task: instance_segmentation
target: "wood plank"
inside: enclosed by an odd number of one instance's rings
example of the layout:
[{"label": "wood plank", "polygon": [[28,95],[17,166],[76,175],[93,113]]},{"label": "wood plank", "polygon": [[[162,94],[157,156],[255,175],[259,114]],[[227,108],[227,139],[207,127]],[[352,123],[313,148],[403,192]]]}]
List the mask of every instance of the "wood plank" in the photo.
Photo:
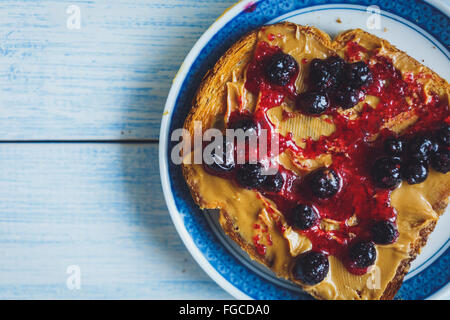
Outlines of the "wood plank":
[{"label": "wood plank", "polygon": [[[63,2],[55,0],[29,1],[2,0],[0,4],[0,127],[0,140],[40,140],[157,139],[163,108],[172,80],[184,58],[198,38],[223,11],[235,2],[234,0],[220,1],[210,0],[194,1],[172,0],[106,0]],[[71,15],[66,13],[68,6],[75,4],[80,8],[81,29],[68,29],[67,20]]]},{"label": "wood plank", "polygon": [[[204,273],[191,257],[178,236],[168,214],[160,185],[157,144],[59,143],[22,143],[18,144],[0,144],[0,274],[0,298],[88,298],[209,299],[231,298]],[[81,275],[81,290],[69,290],[66,284],[68,277],[67,268],[72,265],[80,266]]]}]

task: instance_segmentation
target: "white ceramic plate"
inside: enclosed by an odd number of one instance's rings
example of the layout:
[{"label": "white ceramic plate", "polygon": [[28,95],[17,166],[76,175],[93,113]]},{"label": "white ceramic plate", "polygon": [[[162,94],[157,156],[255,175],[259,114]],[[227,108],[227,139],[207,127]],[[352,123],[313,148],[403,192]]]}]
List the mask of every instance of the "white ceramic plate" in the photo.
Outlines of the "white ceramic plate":
[{"label": "white ceramic plate", "polygon": [[[163,190],[170,213],[176,227],[186,246],[200,266],[221,286],[236,298],[273,299],[304,299],[309,298],[300,289],[289,282],[276,278],[271,271],[249,259],[247,254],[225,235],[217,222],[217,215],[201,212],[193,202],[182,177],[180,168],[170,163],[170,150],[173,145],[170,141],[170,133],[177,128],[181,128],[185,117],[190,108],[190,102],[201,78],[217,59],[231,44],[248,31],[263,24],[288,20],[299,24],[316,26],[333,36],[342,31],[355,28],[361,28],[386,39],[448,80],[450,75],[449,53],[446,48],[449,44],[449,7],[439,2],[421,2],[412,8],[409,1],[343,1],[347,4],[322,4],[326,1],[282,1],[262,0],[257,2],[243,1],[232,7],[213,24],[198,41],[184,61],[169,93],[162,122],[160,137],[160,167]],[[435,299],[450,298],[449,272],[450,252],[449,230],[450,214],[448,209],[437,225],[426,246],[412,265],[398,296],[404,299]],[[369,3],[379,7],[368,7]],[[375,20],[373,14],[379,14]]]}]

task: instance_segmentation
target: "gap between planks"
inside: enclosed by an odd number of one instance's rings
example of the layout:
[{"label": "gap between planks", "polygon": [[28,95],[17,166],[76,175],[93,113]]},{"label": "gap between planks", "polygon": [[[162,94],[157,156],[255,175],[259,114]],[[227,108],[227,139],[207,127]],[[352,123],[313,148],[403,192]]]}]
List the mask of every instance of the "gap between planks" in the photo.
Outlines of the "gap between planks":
[{"label": "gap between planks", "polygon": [[103,143],[107,144],[107,143],[130,144],[158,144],[160,140],[156,139],[129,139],[125,140],[117,139],[103,139],[101,140],[3,140],[5,141],[0,140],[0,144],[20,144],[37,143],[35,144],[43,143],[41,144],[50,143],[64,144],[71,143],[75,144],[78,143],[86,144],[91,143]]}]

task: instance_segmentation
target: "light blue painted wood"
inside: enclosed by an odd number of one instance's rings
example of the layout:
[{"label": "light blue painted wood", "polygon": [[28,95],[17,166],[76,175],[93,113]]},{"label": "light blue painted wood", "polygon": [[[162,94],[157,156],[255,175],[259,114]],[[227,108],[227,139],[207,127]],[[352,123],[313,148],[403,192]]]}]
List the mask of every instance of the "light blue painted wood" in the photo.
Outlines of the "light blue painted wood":
[{"label": "light blue painted wood", "polygon": [[[0,8],[0,140],[111,139],[157,139],[164,103],[173,78],[187,53],[199,37],[219,15],[236,1],[194,0],[120,0],[70,1],[48,0],[33,1],[1,0]],[[67,19],[71,16],[65,12],[69,5],[77,5],[81,12],[81,29],[73,30],[67,29]]]},{"label": "light blue painted wood", "polygon": [[[0,145],[0,298],[86,298],[221,299],[230,297],[205,274],[190,256],[172,225],[162,194],[157,163],[157,144],[45,143],[20,144],[10,143]],[[0,7],[0,140],[50,140],[157,139],[163,107],[172,80],[185,56],[197,39],[232,1],[131,0],[59,1],[55,0],[29,1],[2,0]],[[78,5],[81,11],[81,30],[69,30],[66,25],[68,5]],[[81,290],[68,290],[66,269],[70,264],[81,268]]]},{"label": "light blue painted wood", "polygon": [[[172,224],[164,202],[159,179],[157,144],[81,143],[37,143],[25,144],[0,144],[0,299],[22,298],[54,298],[221,299],[230,297],[210,279],[193,260],[182,243]],[[0,140],[50,140],[157,139],[163,106],[172,80],[185,56],[198,38],[221,13],[236,1],[194,0],[67,0],[1,0],[0,5]],[[81,11],[81,30],[68,30],[66,9],[70,5],[78,5]],[[81,290],[69,290],[67,286],[67,266],[78,265],[81,271]]]},{"label": "light blue painted wood", "polygon": [[[55,143],[33,143],[29,144],[0,144],[0,299],[23,298],[94,298],[121,299],[126,298],[147,299],[222,299],[230,297],[205,274],[190,256],[176,232],[168,214],[160,186],[157,159],[157,144]],[[67,277],[66,270],[69,265],[78,265],[81,270],[81,290],[69,290],[66,285]]]}]

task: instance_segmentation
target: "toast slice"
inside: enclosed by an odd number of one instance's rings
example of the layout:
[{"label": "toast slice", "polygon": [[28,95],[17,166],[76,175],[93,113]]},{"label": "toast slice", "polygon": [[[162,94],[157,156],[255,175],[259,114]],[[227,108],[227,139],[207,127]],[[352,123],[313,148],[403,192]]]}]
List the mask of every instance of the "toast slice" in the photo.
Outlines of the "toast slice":
[{"label": "toast slice", "polygon": [[[349,271],[344,262],[332,254],[328,256],[329,270],[324,280],[315,284],[306,284],[293,275],[293,266],[300,255],[317,247],[307,234],[293,227],[276,200],[256,190],[242,187],[234,181],[208,172],[203,165],[192,163],[193,152],[184,153],[183,174],[195,202],[203,209],[220,209],[220,223],[226,234],[254,259],[268,267],[279,277],[290,279],[314,297],[320,299],[393,299],[401,285],[410,265],[426,242],[447,205],[450,192],[450,173],[441,173],[431,169],[425,182],[410,185],[404,182],[389,194],[389,203],[394,209],[399,235],[395,243],[384,245],[376,245],[377,257],[375,263],[363,274],[355,274]],[[209,128],[217,128],[223,131],[234,114],[253,114],[262,108],[262,96],[250,91],[246,86],[248,67],[255,55],[258,45],[264,42],[294,56],[300,68],[294,82],[296,95],[309,90],[308,76],[311,60],[338,55],[348,62],[375,59],[387,59],[403,79],[413,79],[423,90],[423,101],[439,100],[445,110],[442,116],[448,121],[449,87],[447,81],[386,41],[359,29],[351,30],[338,35],[333,41],[327,34],[316,28],[286,22],[273,25],[265,26],[244,36],[229,49],[206,74],[193,101],[193,106],[185,121],[184,127],[194,138],[194,124],[201,121],[203,131]],[[279,135],[292,137],[293,142],[300,148],[307,148],[308,141],[317,141],[336,132],[333,118],[343,116],[347,119],[356,119],[362,115],[369,106],[377,111],[381,98],[368,94],[355,106],[347,110],[338,109],[334,115],[310,116],[296,110],[295,103],[287,98],[280,104],[264,112]],[[329,167],[333,162],[333,157],[326,153],[312,157],[304,153],[300,156],[288,150],[278,155],[278,160],[285,169],[301,177],[321,167]],[[422,113],[415,112],[413,108],[406,108],[394,116],[383,120],[378,132],[370,132],[374,142],[384,129],[401,136],[433,110]],[[320,228],[332,234],[340,225],[337,220],[325,218],[320,221]],[[345,221],[345,225],[358,224],[353,216]]]}]

